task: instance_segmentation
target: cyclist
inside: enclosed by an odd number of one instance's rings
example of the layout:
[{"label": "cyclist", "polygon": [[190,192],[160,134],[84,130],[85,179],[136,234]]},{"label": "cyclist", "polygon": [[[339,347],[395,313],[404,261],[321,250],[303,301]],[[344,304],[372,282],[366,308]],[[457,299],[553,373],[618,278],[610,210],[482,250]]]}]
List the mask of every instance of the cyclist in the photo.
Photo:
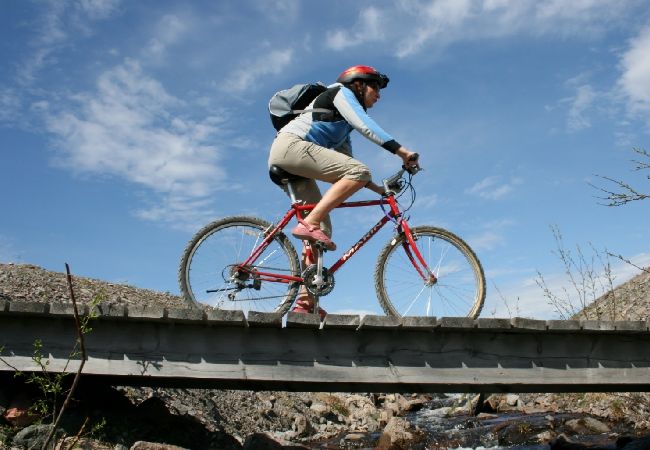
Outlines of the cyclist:
[{"label": "cyclist", "polygon": [[[380,90],[387,86],[389,78],[371,66],[357,65],[349,68],[341,73],[335,83],[331,85],[310,104],[305,111],[286,125],[278,132],[270,150],[269,165],[276,165],[288,172],[306,178],[293,184],[297,198],[308,203],[316,203],[315,208],[291,231],[294,236],[305,241],[320,241],[330,251],[337,247],[331,239],[332,229],[329,213],[361,188],[365,187],[381,195],[385,189],[373,182],[368,167],[352,157],[350,134],[355,129],[367,138],[400,158],[405,166],[417,166],[416,154],[401,145],[375,122],[366,112],[380,99]],[[299,312],[313,312],[314,300],[303,287],[293,310]],[[315,180],[333,184],[322,196]],[[303,264],[309,265],[316,262],[307,260],[305,248],[303,248]]]}]

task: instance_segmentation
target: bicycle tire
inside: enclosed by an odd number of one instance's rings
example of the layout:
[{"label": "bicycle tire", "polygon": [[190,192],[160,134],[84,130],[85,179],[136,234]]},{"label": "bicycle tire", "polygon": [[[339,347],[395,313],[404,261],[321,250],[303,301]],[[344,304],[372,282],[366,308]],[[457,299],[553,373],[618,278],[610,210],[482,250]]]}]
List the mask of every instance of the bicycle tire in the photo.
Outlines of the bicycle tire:
[{"label": "bicycle tire", "polygon": [[[287,313],[298,292],[299,283],[285,283],[257,280],[259,287],[253,287],[255,283],[254,276],[247,280],[248,287],[240,289],[230,278],[232,268],[244,262],[258,244],[262,242],[266,233],[273,225],[261,219],[245,216],[233,216],[217,220],[200,229],[187,244],[180,262],[178,275],[180,288],[183,297],[190,306],[197,307],[207,306],[217,309],[241,310],[245,312],[251,311]],[[294,247],[283,233],[278,233],[258,260],[265,269],[287,275],[300,276],[300,264]]]},{"label": "bicycle tire", "polygon": [[485,279],[482,266],[473,250],[460,238],[454,234],[441,228],[426,226],[421,226],[410,229],[422,256],[438,280],[435,284],[427,286],[412,264],[404,248],[404,244],[408,245],[408,241],[404,233],[394,236],[382,250],[378,258],[374,274],[376,293],[381,306],[387,315],[400,317],[401,316],[466,317],[475,318],[479,316],[485,299]]}]

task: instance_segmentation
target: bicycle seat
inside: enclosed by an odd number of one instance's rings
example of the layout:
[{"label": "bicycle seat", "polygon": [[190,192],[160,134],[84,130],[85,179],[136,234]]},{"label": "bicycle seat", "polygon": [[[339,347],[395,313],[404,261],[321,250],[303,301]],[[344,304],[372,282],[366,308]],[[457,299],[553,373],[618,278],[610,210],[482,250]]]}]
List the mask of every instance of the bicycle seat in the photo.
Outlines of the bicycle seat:
[{"label": "bicycle seat", "polygon": [[283,169],[276,165],[271,165],[269,171],[269,175],[272,181],[277,185],[281,186],[293,181],[303,180],[306,178],[296,175],[292,174]]}]

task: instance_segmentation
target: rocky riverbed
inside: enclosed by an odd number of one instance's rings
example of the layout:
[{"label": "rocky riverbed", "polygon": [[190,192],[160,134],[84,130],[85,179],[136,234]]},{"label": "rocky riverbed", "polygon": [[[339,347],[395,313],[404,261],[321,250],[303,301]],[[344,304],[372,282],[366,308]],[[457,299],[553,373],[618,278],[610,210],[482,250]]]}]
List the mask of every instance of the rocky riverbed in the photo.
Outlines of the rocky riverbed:
[{"label": "rocky riverbed", "polygon": [[[474,395],[426,395],[266,392],[184,389],[141,388],[111,386],[85,381],[79,387],[61,425],[59,448],[68,448],[76,441],[77,448],[112,449],[159,449],[350,448],[418,449],[469,448],[623,448],[627,445],[645,445],[643,440],[631,440],[650,432],[650,397],[646,394],[535,394],[478,396]],[[39,423],[44,419],[28,411],[43,396],[34,385],[5,374],[0,381],[0,448],[26,448],[36,445],[50,430]],[[69,294],[65,275],[29,265],[0,264],[0,300],[69,302]],[[98,297],[108,303],[182,307],[182,299],[172,295],[119,284],[74,277],[76,300],[86,303]]]}]

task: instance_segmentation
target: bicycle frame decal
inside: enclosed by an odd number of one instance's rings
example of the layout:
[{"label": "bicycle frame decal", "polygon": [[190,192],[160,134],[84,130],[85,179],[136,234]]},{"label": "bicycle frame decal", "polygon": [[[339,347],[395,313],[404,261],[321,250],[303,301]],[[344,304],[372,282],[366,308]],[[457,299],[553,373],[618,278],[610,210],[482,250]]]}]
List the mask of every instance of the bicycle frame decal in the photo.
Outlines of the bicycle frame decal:
[{"label": "bicycle frame decal", "polygon": [[[424,281],[435,281],[435,277],[430,270],[418,249],[407,222],[401,218],[401,212],[393,196],[389,196],[384,200],[372,200],[341,203],[337,208],[349,208],[373,206],[381,206],[387,202],[391,210],[383,216],[374,226],[340,257],[327,271],[332,275],[339,269],[388,222],[394,219],[398,219],[398,227],[407,237],[404,248],[409,259],[418,273]],[[311,211],[316,204],[293,204],[291,208],[280,221],[271,231],[266,230],[264,240],[239,267],[240,269],[254,274],[265,281],[284,283],[297,282],[303,282],[303,277],[297,276],[280,274],[257,270],[251,271],[248,267],[253,267],[255,262],[271,243],[277,234],[283,230],[294,216],[302,217],[302,213]]]},{"label": "bicycle frame decal", "polygon": [[329,269],[329,273],[333,274],[353,255],[385,225],[389,221],[388,217],[384,216],[377,224],[361,238],[349,250],[345,252],[333,266]]}]

